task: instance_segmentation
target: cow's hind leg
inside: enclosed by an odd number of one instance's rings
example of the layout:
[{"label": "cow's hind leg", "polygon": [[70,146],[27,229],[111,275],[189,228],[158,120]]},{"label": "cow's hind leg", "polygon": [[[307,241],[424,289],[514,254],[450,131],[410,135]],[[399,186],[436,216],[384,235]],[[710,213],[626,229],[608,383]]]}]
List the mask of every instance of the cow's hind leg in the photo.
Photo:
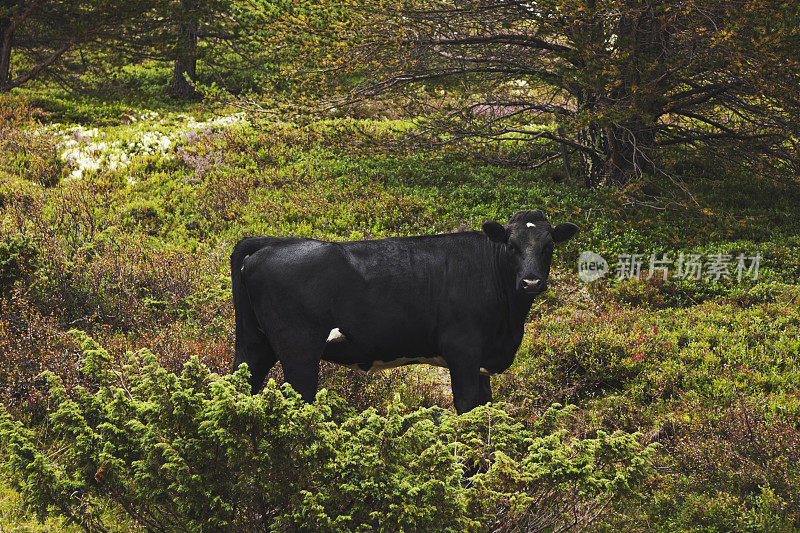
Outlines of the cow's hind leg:
[{"label": "cow's hind leg", "polygon": [[320,361],[325,347],[325,341],[327,337],[327,332],[321,331],[299,331],[285,332],[270,337],[278,359],[281,363],[285,379],[302,397],[307,402],[311,403],[315,399],[318,385]]},{"label": "cow's hind leg", "polygon": [[236,344],[236,351],[233,368],[234,372],[243,363],[247,363],[250,374],[249,382],[253,394],[257,393],[263,385],[266,375],[275,364],[277,359],[268,339],[264,334],[259,331],[250,331],[237,333]]},{"label": "cow's hind leg", "polygon": [[[277,359],[268,338],[264,333],[248,298],[244,298],[241,292],[234,297],[235,313],[235,355],[233,368],[235,372],[242,363],[247,363],[250,374],[249,381],[253,395],[259,391],[269,370],[275,365]],[[243,285],[239,290],[244,291]]]},{"label": "cow's hind leg", "polygon": [[478,405],[484,405],[492,402],[492,393],[490,381],[490,377],[486,375],[479,375],[479,390]]}]

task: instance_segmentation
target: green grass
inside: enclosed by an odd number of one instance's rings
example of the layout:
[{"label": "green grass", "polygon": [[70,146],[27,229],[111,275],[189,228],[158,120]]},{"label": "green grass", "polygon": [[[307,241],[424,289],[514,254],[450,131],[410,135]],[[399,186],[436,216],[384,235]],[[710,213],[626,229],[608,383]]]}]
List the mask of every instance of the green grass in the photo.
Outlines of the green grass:
[{"label": "green grass", "polygon": [[84,531],[79,525],[65,523],[65,520],[57,516],[49,518],[43,522],[25,511],[21,495],[3,481],[0,485],[0,529],[13,533],[40,533],[56,531],[70,533]]}]

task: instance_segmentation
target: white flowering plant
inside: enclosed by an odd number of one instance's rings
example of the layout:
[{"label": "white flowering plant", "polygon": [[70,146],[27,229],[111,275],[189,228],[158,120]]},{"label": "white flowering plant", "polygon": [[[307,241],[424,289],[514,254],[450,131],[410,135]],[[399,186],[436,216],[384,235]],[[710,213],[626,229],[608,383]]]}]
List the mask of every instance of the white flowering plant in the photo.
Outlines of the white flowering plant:
[{"label": "white flowering plant", "polygon": [[[115,171],[125,169],[136,157],[154,157],[158,159],[176,158],[175,148],[180,145],[192,142],[198,131],[212,131],[229,127],[247,122],[244,113],[226,115],[199,122],[195,117],[184,114],[178,114],[163,116],[153,110],[136,115],[125,115],[125,124],[115,127],[89,128],[79,125],[64,126],[59,123],[46,127],[55,131],[61,137],[60,148],[60,157],[71,169],[68,179],[79,179],[87,173],[103,170]],[[129,176],[128,180],[132,185],[133,181]]]}]

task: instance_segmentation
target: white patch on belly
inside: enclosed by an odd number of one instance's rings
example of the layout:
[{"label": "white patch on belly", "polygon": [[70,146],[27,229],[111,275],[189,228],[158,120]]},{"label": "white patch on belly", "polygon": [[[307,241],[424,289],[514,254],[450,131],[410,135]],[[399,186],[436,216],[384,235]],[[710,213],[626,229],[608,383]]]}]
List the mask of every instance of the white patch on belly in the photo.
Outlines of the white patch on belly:
[{"label": "white patch on belly", "polygon": [[529,227],[535,227],[537,226],[533,223],[530,223],[530,222],[526,224],[528,228]]},{"label": "white patch on belly", "polygon": [[[448,365],[442,357],[402,357],[389,361],[385,361],[377,360],[372,362],[372,366],[365,372],[372,373],[386,370],[409,364],[426,364],[439,367],[448,368]],[[351,365],[343,365],[356,370],[365,371],[357,364],[353,364]]]},{"label": "white patch on belly", "polygon": [[343,342],[347,340],[347,338],[341,332],[338,327],[331,330],[331,331],[325,343],[332,343]]},{"label": "white patch on belly", "polygon": [[491,373],[485,368],[481,367],[480,370],[480,374],[486,376],[490,377],[498,375],[497,373]]}]

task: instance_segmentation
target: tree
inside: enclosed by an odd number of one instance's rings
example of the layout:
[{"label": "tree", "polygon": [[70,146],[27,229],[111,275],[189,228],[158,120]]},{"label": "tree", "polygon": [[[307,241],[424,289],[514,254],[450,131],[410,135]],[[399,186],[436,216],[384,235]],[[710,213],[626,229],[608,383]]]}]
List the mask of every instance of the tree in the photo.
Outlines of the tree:
[{"label": "tree", "polygon": [[232,0],[163,0],[162,10],[164,18],[169,21],[167,25],[168,34],[161,36],[161,40],[153,43],[155,48],[174,61],[173,73],[169,89],[173,95],[182,98],[195,98],[199,96],[194,86],[199,81],[198,64],[202,64],[204,71],[203,78],[217,82],[236,92],[241,90],[241,85],[253,85],[244,80],[259,78],[269,70],[268,64],[272,58],[270,49],[262,46],[258,24],[264,21],[262,16],[254,17],[265,4],[272,6],[271,2],[260,0],[245,3]]},{"label": "tree", "polygon": [[[367,79],[349,91],[348,103],[367,98],[402,96],[412,112],[425,115],[431,128],[452,138],[477,137],[494,139],[511,136],[535,142],[542,162],[578,152],[585,182],[586,186],[620,185],[644,172],[655,172],[662,149],[670,146],[726,148],[734,145],[738,156],[749,155],[748,163],[768,164],[777,169],[800,170],[800,36],[796,6],[771,0],[763,2],[708,0],[544,0],[535,2],[508,0],[410,0],[403,2],[372,0],[352,6],[359,12],[358,27],[347,36],[349,46],[336,68]],[[430,98],[419,87],[450,89],[445,98]]]},{"label": "tree", "polygon": [[199,22],[198,17],[199,13],[197,0],[180,0],[180,7],[178,11],[177,24],[178,28],[173,74],[172,80],[170,84],[170,91],[173,95],[184,98],[192,98],[198,96],[190,82],[196,81],[197,47],[198,30]]},{"label": "tree", "polygon": [[11,40],[13,36],[13,31],[9,31],[12,23],[11,16],[13,5],[13,0],[3,0],[0,3],[0,90],[6,85],[9,75],[11,55]]},{"label": "tree", "polygon": [[86,54],[91,54],[93,50],[106,56],[117,49],[124,49],[129,42],[151,31],[153,19],[145,16],[154,6],[154,1],[116,2],[109,0],[78,0],[66,1],[44,0],[0,0],[0,92],[5,92],[45,75],[61,79],[69,71],[85,71],[91,62]]}]

